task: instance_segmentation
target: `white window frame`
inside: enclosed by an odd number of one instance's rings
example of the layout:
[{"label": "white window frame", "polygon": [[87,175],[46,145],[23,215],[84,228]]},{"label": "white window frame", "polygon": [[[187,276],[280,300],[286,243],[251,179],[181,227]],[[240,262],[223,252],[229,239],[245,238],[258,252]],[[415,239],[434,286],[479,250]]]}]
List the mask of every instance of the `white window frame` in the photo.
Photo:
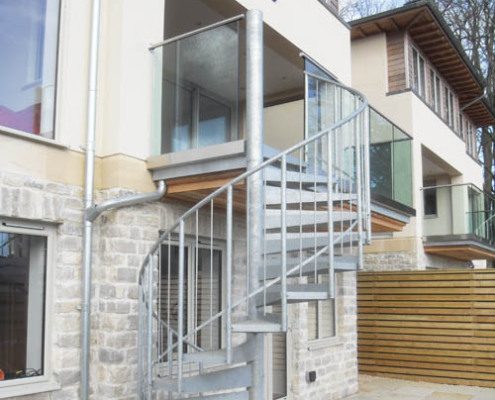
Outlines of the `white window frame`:
[{"label": "white window frame", "polygon": [[[316,324],[316,338],[308,339],[310,349],[319,348],[319,344],[324,345],[330,344],[338,341],[338,323],[337,300],[337,296],[333,299],[315,301],[316,305],[316,316],[315,320]],[[333,312],[332,319],[333,317],[333,335],[329,336],[323,336],[321,327],[322,325],[320,321],[323,317],[322,312],[323,309],[322,304],[323,301],[330,301],[334,304],[332,308]],[[308,322],[308,335],[309,333],[309,320]],[[318,277],[322,277],[319,274]]]},{"label": "white window frame", "polygon": [[413,87],[417,94],[422,98],[426,98],[426,62],[424,58],[416,47],[412,46],[413,58]]},{"label": "white window frame", "polygon": [[[57,126],[58,126],[57,110],[59,89],[60,87],[60,75],[59,70],[61,59],[61,43],[62,37],[61,32],[63,3],[67,0],[59,0],[58,8],[58,12],[56,19],[58,23],[57,30],[57,40],[54,51],[55,53],[55,63],[54,67],[55,71],[54,84],[55,85],[54,90],[53,102],[52,106],[53,110],[51,117],[52,121],[52,137],[46,137],[8,127],[0,124],[0,134],[4,134],[30,141],[51,145],[58,148],[69,148],[66,144],[61,143],[59,138]],[[34,78],[29,78],[29,72],[26,72],[27,77],[32,80]],[[48,18],[49,21],[52,18]]]},{"label": "white window frame", "polygon": [[54,225],[16,219],[0,217],[0,232],[46,237],[47,243],[47,250],[45,279],[46,283],[45,288],[44,331],[44,339],[43,348],[44,352],[43,363],[43,375],[39,376],[0,381],[0,399],[44,392],[60,389],[60,384],[54,379],[52,367],[52,325],[53,303],[53,269],[55,257],[56,241],[56,229]]}]

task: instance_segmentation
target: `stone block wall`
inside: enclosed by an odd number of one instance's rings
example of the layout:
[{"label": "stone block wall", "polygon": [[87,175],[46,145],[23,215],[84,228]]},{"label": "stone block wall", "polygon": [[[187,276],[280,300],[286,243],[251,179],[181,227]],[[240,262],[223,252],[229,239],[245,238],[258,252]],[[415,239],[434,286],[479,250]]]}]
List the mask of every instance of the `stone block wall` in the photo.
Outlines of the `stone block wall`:
[{"label": "stone block wall", "polygon": [[[357,333],[356,272],[337,273],[336,324],[336,338],[322,339],[314,341],[308,340],[308,334],[307,303],[289,305],[289,321],[291,354],[289,359],[292,374],[288,378],[293,400],[313,399],[318,400],[327,400],[340,399],[351,395],[358,391],[357,342]],[[308,371],[316,371],[316,382],[310,383],[306,380]]]}]

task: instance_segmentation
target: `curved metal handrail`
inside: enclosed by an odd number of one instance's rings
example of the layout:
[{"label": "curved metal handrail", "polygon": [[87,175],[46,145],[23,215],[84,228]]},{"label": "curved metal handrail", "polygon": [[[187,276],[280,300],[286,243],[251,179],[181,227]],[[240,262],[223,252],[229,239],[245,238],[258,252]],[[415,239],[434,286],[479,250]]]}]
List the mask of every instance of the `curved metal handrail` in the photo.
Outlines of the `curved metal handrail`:
[{"label": "curved metal handrail", "polygon": [[366,110],[369,104],[365,96],[359,91],[340,83],[309,73],[305,73],[309,76],[336,86],[349,92],[357,97],[361,99],[361,105],[354,111],[346,117],[329,127],[283,151],[260,164],[256,167],[243,173],[230,181],[207,196],[183,214],[164,232],[160,236],[155,242],[142,263],[139,274],[139,284],[141,284],[143,275],[150,258],[158,249],[161,243],[178,227],[181,222],[226,191],[248,177],[258,172],[267,166],[272,164],[293,152],[317,140],[325,135],[346,124]]}]

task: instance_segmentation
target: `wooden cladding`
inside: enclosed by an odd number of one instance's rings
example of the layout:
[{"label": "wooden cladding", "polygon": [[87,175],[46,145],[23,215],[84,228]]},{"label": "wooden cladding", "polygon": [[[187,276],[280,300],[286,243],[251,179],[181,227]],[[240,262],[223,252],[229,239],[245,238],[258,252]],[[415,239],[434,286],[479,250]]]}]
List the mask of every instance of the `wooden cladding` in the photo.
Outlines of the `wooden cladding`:
[{"label": "wooden cladding", "polygon": [[407,85],[406,79],[405,54],[405,37],[404,32],[387,33],[387,44],[388,76],[388,92],[397,92],[406,89]]},{"label": "wooden cladding", "polygon": [[495,387],[495,269],[482,270],[459,270],[392,272],[361,272],[358,276],[358,347],[359,369],[361,373],[413,380],[487,387]]}]

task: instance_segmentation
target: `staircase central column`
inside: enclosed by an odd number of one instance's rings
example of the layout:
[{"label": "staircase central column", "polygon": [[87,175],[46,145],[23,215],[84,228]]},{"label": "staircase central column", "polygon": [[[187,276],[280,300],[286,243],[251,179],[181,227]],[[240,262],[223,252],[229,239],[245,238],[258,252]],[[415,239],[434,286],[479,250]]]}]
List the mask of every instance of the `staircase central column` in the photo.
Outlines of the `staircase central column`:
[{"label": "staircase central column", "polygon": [[[246,15],[246,126],[247,166],[248,170],[257,166],[263,162],[263,33],[263,19],[262,12],[258,10],[249,10]],[[248,264],[249,293],[259,288],[258,276],[257,272],[263,261],[264,202],[263,183],[262,173],[257,173],[248,178],[248,200],[247,218],[249,236],[248,241],[249,266]],[[254,361],[252,363],[252,386],[250,390],[250,400],[263,400],[265,396],[265,372],[264,333],[254,333],[255,347]],[[256,302],[254,296],[249,303],[248,310],[250,319],[257,319]]]}]

